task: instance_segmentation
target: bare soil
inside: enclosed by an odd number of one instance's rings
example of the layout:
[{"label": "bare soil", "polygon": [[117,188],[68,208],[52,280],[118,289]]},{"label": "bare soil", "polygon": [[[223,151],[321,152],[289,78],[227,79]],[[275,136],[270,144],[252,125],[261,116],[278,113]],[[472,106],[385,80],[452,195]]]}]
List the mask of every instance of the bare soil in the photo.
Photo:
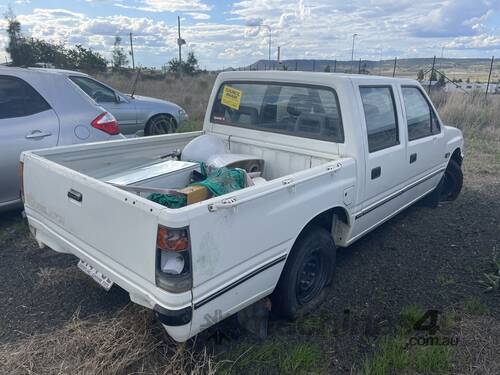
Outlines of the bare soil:
[{"label": "bare soil", "polygon": [[[452,373],[496,373],[500,361],[498,335],[500,324],[500,289],[486,293],[485,274],[497,271],[492,260],[494,249],[500,250],[500,142],[494,138],[486,141],[468,137],[469,147],[464,163],[465,184],[460,197],[454,202],[442,204],[435,210],[418,205],[411,207],[348,248],[339,250],[337,267],[332,288],[328,292],[327,301],[314,314],[295,322],[276,320],[270,322],[268,341],[284,346],[306,343],[321,349],[321,362],[313,372],[351,373],[360,369],[361,362],[375,350],[377,337],[390,331],[404,306],[417,305],[426,310],[455,311],[458,322],[454,333],[461,338]],[[0,358],[6,358],[9,350],[21,351],[26,340],[63,331],[78,310],[79,319],[100,322],[115,319],[129,302],[127,294],[118,287],[107,293],[75,267],[77,260],[74,256],[58,254],[48,249],[40,249],[32,239],[19,212],[0,213],[0,269],[2,284],[0,288]],[[256,345],[266,345],[247,334],[217,349],[217,359],[237,366]],[[272,361],[246,367],[242,366],[236,373],[274,373],[284,369]],[[3,370],[0,363],[0,373],[28,373],[27,368],[8,367]],[[158,370],[169,358],[154,356]],[[131,366],[129,362],[125,367],[114,368],[116,373],[129,373]],[[348,328],[344,327],[347,313],[351,322]],[[35,373],[47,373],[40,366]],[[155,364],[149,363],[149,371]]]}]

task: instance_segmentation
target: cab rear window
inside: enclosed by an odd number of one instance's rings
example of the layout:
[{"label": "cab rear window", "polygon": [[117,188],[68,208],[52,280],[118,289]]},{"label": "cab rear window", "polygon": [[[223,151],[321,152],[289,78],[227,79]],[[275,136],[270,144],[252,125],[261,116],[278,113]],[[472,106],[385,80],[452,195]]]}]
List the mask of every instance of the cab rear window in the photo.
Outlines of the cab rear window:
[{"label": "cab rear window", "polygon": [[316,86],[276,83],[240,82],[225,82],[219,89],[211,113],[211,121],[219,124],[285,134],[340,143],[344,142],[344,136],[341,117],[337,95],[333,89],[320,86]]}]

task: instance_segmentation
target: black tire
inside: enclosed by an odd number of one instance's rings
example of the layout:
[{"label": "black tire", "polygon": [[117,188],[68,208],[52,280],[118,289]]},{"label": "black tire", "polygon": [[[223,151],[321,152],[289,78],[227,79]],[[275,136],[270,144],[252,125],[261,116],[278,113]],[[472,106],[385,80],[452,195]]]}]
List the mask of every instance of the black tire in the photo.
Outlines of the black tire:
[{"label": "black tire", "polygon": [[440,201],[453,201],[457,198],[461,191],[463,184],[463,173],[459,164],[455,160],[451,159],[449,162],[441,181],[441,187]]},{"label": "black tire", "polygon": [[325,298],[325,287],[331,283],[336,260],[336,247],[329,231],[321,227],[314,226],[307,229],[299,238],[294,245],[289,256],[272,297],[272,312],[278,315],[290,319],[296,319],[308,313],[317,307]]},{"label": "black tire", "polygon": [[147,136],[166,134],[172,133],[176,131],[177,125],[175,119],[171,115],[165,114],[160,114],[152,117],[147,123],[144,130],[144,134]]}]

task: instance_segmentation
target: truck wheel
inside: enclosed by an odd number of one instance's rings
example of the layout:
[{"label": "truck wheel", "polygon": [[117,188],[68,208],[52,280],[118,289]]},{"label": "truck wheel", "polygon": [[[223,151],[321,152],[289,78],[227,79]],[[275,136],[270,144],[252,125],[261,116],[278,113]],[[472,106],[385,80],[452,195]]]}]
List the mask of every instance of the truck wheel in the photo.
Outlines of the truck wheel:
[{"label": "truck wheel", "polygon": [[459,164],[455,160],[451,159],[448,164],[447,168],[441,181],[441,197],[440,197],[442,201],[452,201],[456,199],[461,191],[463,183],[463,173]]},{"label": "truck wheel", "polygon": [[144,133],[147,136],[166,134],[172,133],[176,131],[176,123],[174,118],[170,115],[165,114],[161,114],[153,117],[148,121],[145,128]]},{"label": "truck wheel", "polygon": [[293,320],[308,313],[321,303],[325,297],[324,288],[331,283],[336,259],[336,247],[330,234],[326,229],[319,227],[312,227],[302,234],[294,245],[289,256],[277,286],[272,297],[272,311],[279,315]]}]

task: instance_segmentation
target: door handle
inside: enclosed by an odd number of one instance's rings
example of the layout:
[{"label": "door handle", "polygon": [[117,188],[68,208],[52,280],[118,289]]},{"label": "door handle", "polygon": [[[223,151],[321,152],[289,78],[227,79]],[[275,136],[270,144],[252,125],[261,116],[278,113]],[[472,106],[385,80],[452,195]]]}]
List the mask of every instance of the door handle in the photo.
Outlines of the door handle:
[{"label": "door handle", "polygon": [[39,130],[35,130],[25,136],[26,139],[38,139],[53,135],[49,132],[43,132]]},{"label": "door handle", "polygon": [[72,199],[78,202],[82,202],[83,198],[83,194],[73,189],[70,189],[67,194],[68,198]]},{"label": "door handle", "polygon": [[381,173],[381,167],[379,166],[380,167],[373,168],[371,171],[371,178],[372,180],[377,178],[380,177]]},{"label": "door handle", "polygon": [[417,159],[417,153],[414,153],[410,155],[410,164],[415,162]]}]

